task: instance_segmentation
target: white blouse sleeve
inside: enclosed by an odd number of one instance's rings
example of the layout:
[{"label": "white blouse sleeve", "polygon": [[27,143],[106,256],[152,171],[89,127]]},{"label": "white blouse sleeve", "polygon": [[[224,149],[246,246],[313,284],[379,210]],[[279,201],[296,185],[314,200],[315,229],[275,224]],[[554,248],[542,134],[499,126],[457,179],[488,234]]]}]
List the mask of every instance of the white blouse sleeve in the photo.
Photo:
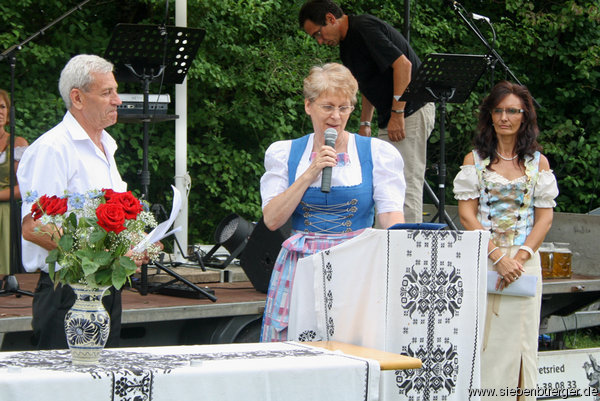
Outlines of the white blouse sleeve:
[{"label": "white blouse sleeve", "polygon": [[276,142],[270,145],[265,154],[264,165],[266,170],[264,174],[261,178],[260,185],[262,204],[263,210],[269,201],[287,189],[289,185],[288,174],[288,160],[291,148],[291,140]]},{"label": "white blouse sleeve", "polygon": [[28,146],[18,146],[20,147],[15,147],[14,158],[16,161],[20,161],[24,153]]},{"label": "white blouse sleeve", "polygon": [[460,200],[476,199],[480,197],[480,192],[479,181],[475,165],[463,165],[455,178],[453,184],[453,190],[455,199]]},{"label": "white blouse sleeve", "polygon": [[406,185],[403,171],[404,167],[404,163],[400,154],[394,146],[384,141],[377,138],[372,139],[371,149],[373,164],[373,196],[375,203],[377,214],[382,213],[399,211],[403,211],[405,195]]},{"label": "white blouse sleeve", "polygon": [[556,202],[554,200],[559,194],[557,182],[552,170],[542,170],[539,175],[538,180],[534,189],[534,207],[543,208],[552,208],[556,206]]}]

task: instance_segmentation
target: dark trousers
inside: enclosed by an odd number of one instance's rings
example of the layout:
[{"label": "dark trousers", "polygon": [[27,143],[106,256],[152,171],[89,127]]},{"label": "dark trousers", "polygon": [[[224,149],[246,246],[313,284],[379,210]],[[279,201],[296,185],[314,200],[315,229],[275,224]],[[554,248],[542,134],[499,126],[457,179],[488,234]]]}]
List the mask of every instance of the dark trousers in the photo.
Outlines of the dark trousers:
[{"label": "dark trousers", "polygon": [[[68,349],[64,326],[65,315],[75,302],[75,294],[70,286],[60,284],[54,288],[54,284],[47,273],[41,271],[40,276],[34,295],[32,308],[33,312],[32,324],[34,336],[34,341],[38,349]],[[111,287],[108,294],[103,299],[103,304],[111,319],[110,333],[106,347],[111,348],[118,347],[121,327],[121,317],[122,313],[121,292]]]}]

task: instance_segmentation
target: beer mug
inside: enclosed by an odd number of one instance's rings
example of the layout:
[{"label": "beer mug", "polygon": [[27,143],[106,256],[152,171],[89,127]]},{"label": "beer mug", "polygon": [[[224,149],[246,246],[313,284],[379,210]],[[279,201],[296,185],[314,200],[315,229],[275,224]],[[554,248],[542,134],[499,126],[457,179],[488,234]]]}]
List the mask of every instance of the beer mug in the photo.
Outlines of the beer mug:
[{"label": "beer mug", "polygon": [[552,270],[553,270],[552,260],[553,256],[553,243],[543,242],[538,250],[540,254],[542,273],[542,278],[553,278]]},{"label": "beer mug", "polygon": [[554,243],[554,247],[552,259],[552,274],[554,278],[571,278],[572,274],[572,253],[569,247],[570,243]]}]

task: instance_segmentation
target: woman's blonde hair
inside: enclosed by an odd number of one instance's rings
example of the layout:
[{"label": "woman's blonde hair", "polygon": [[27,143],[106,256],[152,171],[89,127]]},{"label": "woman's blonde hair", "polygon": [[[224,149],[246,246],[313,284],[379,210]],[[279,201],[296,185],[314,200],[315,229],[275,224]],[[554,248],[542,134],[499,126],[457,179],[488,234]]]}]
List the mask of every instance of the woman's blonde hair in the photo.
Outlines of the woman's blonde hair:
[{"label": "woman's blonde hair", "polygon": [[308,75],[304,80],[304,97],[312,103],[320,96],[325,93],[340,94],[350,99],[352,105],[356,105],[357,99],[358,83],[348,68],[338,63],[328,63],[321,66],[316,66],[312,67]]}]

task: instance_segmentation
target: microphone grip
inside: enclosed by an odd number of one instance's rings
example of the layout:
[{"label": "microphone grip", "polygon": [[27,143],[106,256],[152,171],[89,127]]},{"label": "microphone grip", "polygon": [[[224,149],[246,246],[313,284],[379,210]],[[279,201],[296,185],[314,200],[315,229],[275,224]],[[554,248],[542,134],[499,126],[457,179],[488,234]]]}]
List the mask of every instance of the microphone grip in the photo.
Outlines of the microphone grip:
[{"label": "microphone grip", "polygon": [[331,189],[331,185],[332,167],[328,166],[329,167],[324,167],[322,171],[322,178],[321,191],[324,193],[329,193]]},{"label": "microphone grip", "polygon": [[[322,176],[321,191],[324,193],[329,193],[331,188],[332,167],[325,167],[322,171]],[[337,132],[334,128],[329,128],[325,130],[324,136],[326,146],[329,146],[335,149],[335,144],[337,137]]]}]

